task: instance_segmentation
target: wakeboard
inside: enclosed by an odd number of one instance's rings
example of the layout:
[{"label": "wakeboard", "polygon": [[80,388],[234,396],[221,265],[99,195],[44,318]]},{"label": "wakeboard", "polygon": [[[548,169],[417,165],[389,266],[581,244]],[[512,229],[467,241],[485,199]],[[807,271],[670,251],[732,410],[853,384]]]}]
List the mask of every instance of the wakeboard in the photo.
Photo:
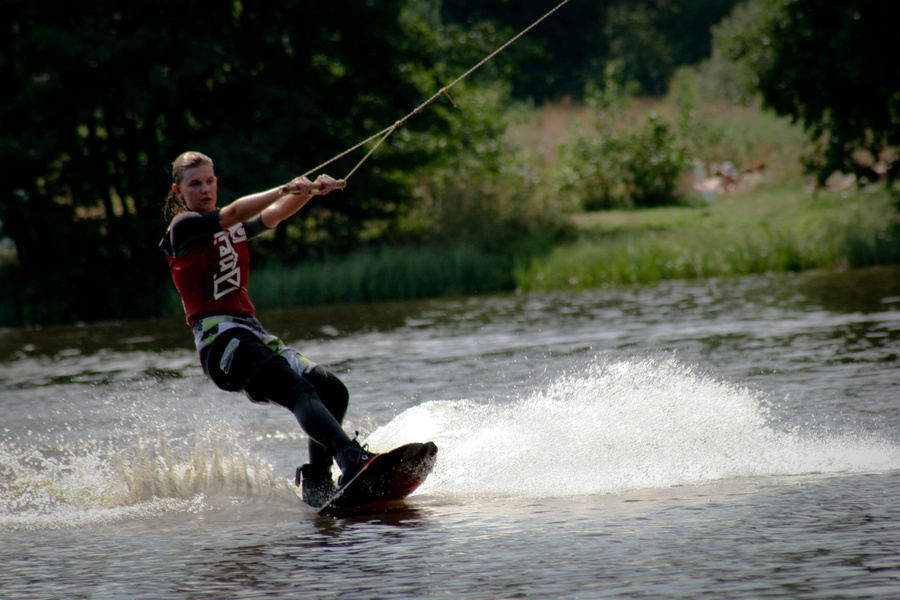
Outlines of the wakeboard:
[{"label": "wakeboard", "polygon": [[348,482],[339,489],[319,510],[319,514],[334,516],[376,511],[387,508],[403,500],[420,486],[431,472],[436,461],[437,446],[431,441],[423,443],[412,443],[401,446],[383,454],[379,454]]}]

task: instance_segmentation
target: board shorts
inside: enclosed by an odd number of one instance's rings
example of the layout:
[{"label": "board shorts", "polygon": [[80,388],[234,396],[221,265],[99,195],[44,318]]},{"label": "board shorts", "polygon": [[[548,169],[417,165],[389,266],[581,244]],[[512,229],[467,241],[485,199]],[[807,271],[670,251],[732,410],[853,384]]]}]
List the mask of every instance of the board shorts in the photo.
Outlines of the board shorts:
[{"label": "board shorts", "polygon": [[[202,319],[195,324],[193,329],[203,371],[219,388],[228,391],[246,391],[254,377],[273,360],[285,360],[296,373],[302,376],[317,365],[277,338],[267,333],[258,320],[252,317],[216,316]],[[248,395],[256,403],[268,403],[268,401]]]}]

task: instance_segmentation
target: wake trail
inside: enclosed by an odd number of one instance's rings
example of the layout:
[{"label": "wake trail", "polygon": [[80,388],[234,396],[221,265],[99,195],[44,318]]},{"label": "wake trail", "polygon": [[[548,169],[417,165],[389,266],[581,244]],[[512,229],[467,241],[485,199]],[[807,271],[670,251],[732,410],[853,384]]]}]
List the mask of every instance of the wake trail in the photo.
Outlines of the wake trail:
[{"label": "wake trail", "polygon": [[770,403],[760,394],[729,383],[723,383],[676,362],[645,359],[614,362],[595,361],[584,373],[561,376],[538,393],[503,403],[459,401],[425,403],[406,411],[373,433],[367,440],[375,451],[410,441],[435,440],[441,452],[434,472],[418,493],[493,494],[545,497],[614,493],[629,490],[702,483],[731,478],[853,472],[880,472],[900,468],[900,447],[862,432],[851,435],[777,430],[770,419]]}]

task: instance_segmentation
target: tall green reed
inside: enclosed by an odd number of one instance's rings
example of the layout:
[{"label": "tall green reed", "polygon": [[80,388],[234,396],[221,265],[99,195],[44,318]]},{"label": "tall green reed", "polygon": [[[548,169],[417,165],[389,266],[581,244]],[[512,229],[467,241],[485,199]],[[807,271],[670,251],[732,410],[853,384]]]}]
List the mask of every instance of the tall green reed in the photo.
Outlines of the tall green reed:
[{"label": "tall green reed", "polygon": [[255,270],[251,279],[251,293],[259,309],[411,299],[492,292],[508,289],[512,286],[511,275],[503,259],[468,245],[453,247],[426,247],[384,248],[368,252],[358,252],[343,258],[308,260],[294,264],[270,264]]}]

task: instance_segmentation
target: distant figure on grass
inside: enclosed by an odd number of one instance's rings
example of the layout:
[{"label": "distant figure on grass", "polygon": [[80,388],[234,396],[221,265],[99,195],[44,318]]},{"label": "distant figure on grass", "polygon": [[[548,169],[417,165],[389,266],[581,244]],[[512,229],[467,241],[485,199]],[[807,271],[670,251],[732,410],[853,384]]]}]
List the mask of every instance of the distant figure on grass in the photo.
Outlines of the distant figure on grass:
[{"label": "distant figure on grass", "polygon": [[314,195],[326,195],[338,187],[338,181],[324,174],[313,183],[305,177],[293,179],[289,184],[240,198],[222,209],[218,207],[217,182],[212,159],[198,152],[184,152],[172,164],[172,187],[165,205],[166,218],[173,218],[159,246],[168,259],[171,275],[182,299],[188,323],[192,328],[203,371],[221,390],[245,392],[252,402],[280,404],[292,412],[309,438],[309,462],[297,470],[296,484],[302,484],[303,501],[320,507],[336,492],[330,470],[335,459],[342,474],[339,484],[349,481],[374,456],[343,431],[341,424],[348,407],[349,393],[341,380],[267,332],[255,317],[255,309],[248,293],[249,263],[248,241],[267,232],[302,208]]}]

